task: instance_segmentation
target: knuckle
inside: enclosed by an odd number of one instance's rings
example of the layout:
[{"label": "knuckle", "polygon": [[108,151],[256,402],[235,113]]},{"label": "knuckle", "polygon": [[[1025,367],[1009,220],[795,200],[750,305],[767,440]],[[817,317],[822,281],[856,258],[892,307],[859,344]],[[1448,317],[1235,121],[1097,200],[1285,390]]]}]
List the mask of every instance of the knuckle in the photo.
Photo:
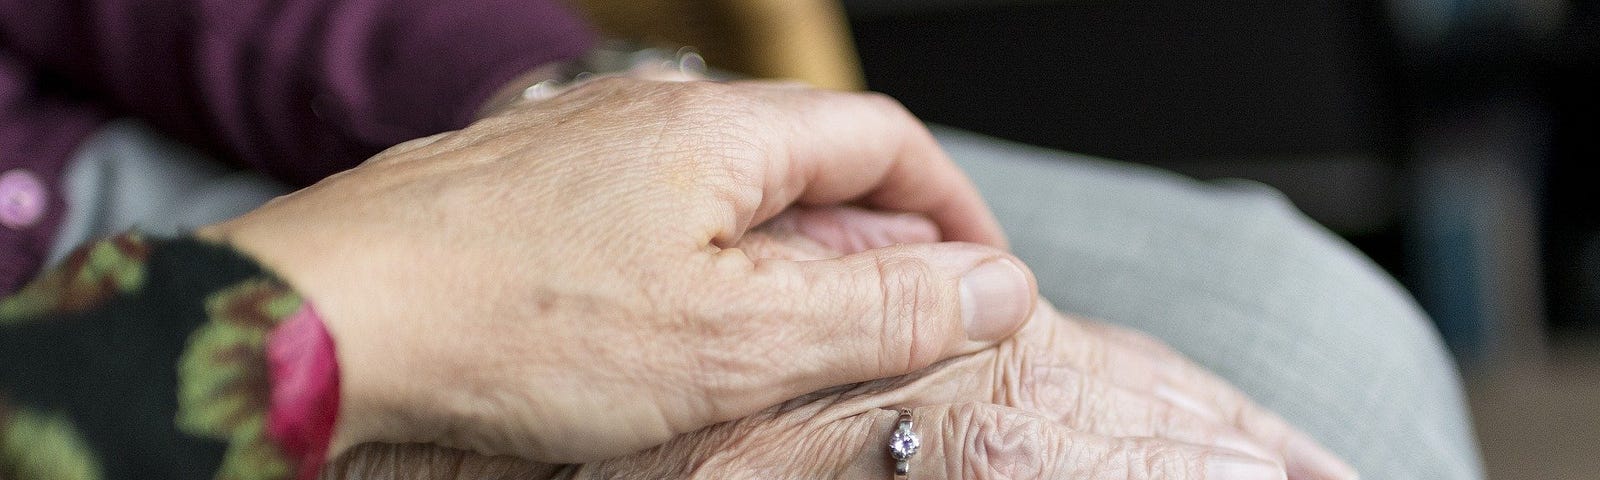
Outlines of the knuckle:
[{"label": "knuckle", "polygon": [[692,84],[670,90],[662,110],[668,112],[662,123],[663,129],[652,148],[660,152],[670,184],[686,186],[688,191],[708,191],[718,199],[737,205],[740,210],[753,209],[763,196],[776,172],[784,167],[782,154],[775,136],[764,128],[762,117],[753,112],[754,106],[712,91],[707,87],[697,87]]},{"label": "knuckle", "polygon": [[945,446],[945,458],[951,459],[947,466],[947,478],[962,478],[978,480],[1026,479],[1045,478],[1054,453],[1050,451],[1056,443],[1049,438],[1047,421],[1012,410],[1005,410],[970,403],[955,406],[947,413],[945,438],[954,440],[954,444]]},{"label": "knuckle", "polygon": [[[689,191],[705,195],[716,205],[728,205],[732,212],[755,212],[767,196],[765,165],[762,160],[742,147],[728,145],[725,139],[721,144],[703,143],[684,151],[700,150],[700,154],[687,155],[685,161],[677,163],[680,171],[674,174],[680,178],[692,178]],[[749,226],[741,223],[735,228],[743,229]],[[732,219],[718,219],[728,221]]]},{"label": "knuckle", "polygon": [[[1203,478],[1204,471],[1199,466],[1203,463],[1191,453],[1183,451],[1173,444],[1142,439],[1123,439],[1105,455],[1108,460],[1103,467],[1107,469],[1122,469],[1126,471],[1126,477],[1131,480],[1145,480],[1187,478]],[[1113,464],[1113,459],[1120,460],[1120,465]]]},{"label": "knuckle", "polygon": [[1077,397],[1072,395],[1084,378],[1077,370],[1070,365],[1031,349],[1004,342],[997,347],[997,396],[994,400],[1001,404],[1039,411],[1076,411],[1080,409],[1071,401]]},{"label": "knuckle", "polygon": [[910,372],[934,363],[942,354],[945,335],[941,317],[948,313],[940,300],[940,288],[933,280],[933,270],[927,263],[915,258],[889,256],[876,258],[878,288],[881,295],[882,334],[885,356],[883,365],[890,371]]}]

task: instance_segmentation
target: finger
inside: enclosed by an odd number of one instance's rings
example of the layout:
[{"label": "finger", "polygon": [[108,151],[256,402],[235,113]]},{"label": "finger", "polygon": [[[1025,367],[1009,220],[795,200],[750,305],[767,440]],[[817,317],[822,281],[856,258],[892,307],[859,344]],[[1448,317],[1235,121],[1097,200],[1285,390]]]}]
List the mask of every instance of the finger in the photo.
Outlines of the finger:
[{"label": "finger", "polygon": [[[921,215],[901,213],[888,213],[851,207],[797,207],[784,211],[757,229],[781,237],[803,237],[837,253],[811,259],[822,259],[905,243],[931,243],[939,241],[938,227]],[[751,253],[759,259],[767,256]]]},{"label": "finger", "polygon": [[[922,442],[916,454],[908,460],[910,479],[1056,478],[1133,480],[1156,479],[1198,480],[1284,480],[1283,467],[1226,450],[1151,438],[1118,438],[1077,431],[1061,426],[1050,419],[1024,410],[979,403],[919,407],[912,411],[912,426]],[[871,424],[869,437],[844,471],[852,478],[887,478],[893,464],[886,448],[900,416],[893,411],[878,411],[844,420]]]},{"label": "finger", "polygon": [[694,330],[714,333],[699,342],[727,341],[727,346],[695,349],[696,362],[717,373],[696,380],[709,390],[703,397],[712,404],[711,421],[734,419],[776,403],[824,388],[905,374],[949,357],[978,351],[1011,336],[1029,315],[1037,292],[1032,276],[1019,260],[993,247],[961,243],[898,245],[822,261],[757,260],[753,263],[735,248],[722,251],[718,270],[704,274],[703,278],[735,278],[735,282],[719,282],[714,293],[699,296],[690,311],[701,312],[708,324]]},{"label": "finger", "polygon": [[1102,357],[1089,362],[1104,365],[1117,365],[1116,372],[1106,377],[1131,390],[1147,392],[1185,410],[1232,425],[1282,456],[1292,477],[1299,479],[1352,479],[1358,477],[1356,471],[1336,455],[1274,413],[1260,406],[1226,381],[1196,364],[1158,340],[1141,333],[1097,322],[1074,322],[1086,333],[1081,338],[1098,338],[1100,347],[1083,350]]},{"label": "finger", "polygon": [[926,404],[985,402],[1037,412],[1075,430],[1113,437],[1151,437],[1229,449],[1275,463],[1282,463],[1281,456],[1217,417],[1199,415],[1144,392],[1125,388],[1074,363],[1064,352],[1078,347],[1070,342],[1082,334],[1057,318],[1043,303],[1020,333],[1004,344],[975,356],[944,364],[911,380],[883,387],[892,389],[879,402]]},{"label": "finger", "polygon": [[997,386],[987,390],[995,393],[988,398],[956,398],[943,401],[985,401],[1040,413],[1076,430],[1112,437],[1150,437],[1228,449],[1273,463],[1282,463],[1281,455],[1232,425],[1211,417],[1203,416],[1146,393],[1127,389],[1103,378],[1090,375],[1049,355],[1031,355],[1014,361],[1021,365],[1001,366],[996,377]]},{"label": "finger", "polygon": [[751,258],[802,261],[816,260],[837,257],[833,250],[812,239],[798,234],[764,228],[747,233],[734,247],[744,252]]},{"label": "finger", "polygon": [[[879,209],[924,214],[939,226],[945,239],[1005,247],[1002,230],[970,180],[943,151],[925,126],[895,101],[881,94],[836,92],[788,88],[746,89],[774,104],[782,113],[785,123],[773,126],[781,135],[779,151],[755,178],[765,179],[759,203],[747,211],[739,211],[746,226],[762,222],[797,201],[807,204],[822,205],[859,201]],[[729,240],[740,232],[728,232]]]}]

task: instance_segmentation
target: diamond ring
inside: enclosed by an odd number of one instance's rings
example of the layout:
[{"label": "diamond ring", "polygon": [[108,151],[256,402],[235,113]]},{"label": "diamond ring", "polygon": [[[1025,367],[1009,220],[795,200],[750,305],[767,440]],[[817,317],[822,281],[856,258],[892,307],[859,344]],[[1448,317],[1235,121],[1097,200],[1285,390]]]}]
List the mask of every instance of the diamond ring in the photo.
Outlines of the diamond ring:
[{"label": "diamond ring", "polygon": [[900,415],[894,431],[889,440],[888,445],[890,455],[895,461],[895,477],[900,480],[908,477],[909,473],[909,459],[915,455],[920,447],[920,438],[913,430],[912,415],[910,409],[899,409]]}]

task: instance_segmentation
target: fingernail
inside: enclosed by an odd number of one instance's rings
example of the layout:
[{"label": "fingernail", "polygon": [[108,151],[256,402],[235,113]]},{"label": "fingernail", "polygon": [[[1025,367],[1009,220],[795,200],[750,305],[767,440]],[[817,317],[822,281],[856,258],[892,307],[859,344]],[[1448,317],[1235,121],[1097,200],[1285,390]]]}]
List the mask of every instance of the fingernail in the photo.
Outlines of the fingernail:
[{"label": "fingernail", "polygon": [[1219,455],[1208,458],[1206,466],[1206,480],[1286,480],[1286,474],[1281,466],[1249,458],[1229,455]]},{"label": "fingernail", "polygon": [[1223,418],[1216,409],[1207,407],[1198,400],[1164,382],[1156,384],[1153,390],[1155,396],[1176,407],[1210,420],[1219,421]]},{"label": "fingernail", "polygon": [[1358,473],[1350,466],[1341,459],[1325,449],[1310,438],[1303,435],[1298,435],[1287,443],[1285,454],[1287,465],[1290,471],[1296,472],[1296,478],[1319,478],[1345,480],[1354,480],[1358,478]]},{"label": "fingernail", "polygon": [[985,262],[967,272],[960,280],[961,305],[968,339],[979,341],[997,341],[1015,332],[1024,319],[1032,303],[1031,292],[1026,273],[1009,259],[997,258]]}]

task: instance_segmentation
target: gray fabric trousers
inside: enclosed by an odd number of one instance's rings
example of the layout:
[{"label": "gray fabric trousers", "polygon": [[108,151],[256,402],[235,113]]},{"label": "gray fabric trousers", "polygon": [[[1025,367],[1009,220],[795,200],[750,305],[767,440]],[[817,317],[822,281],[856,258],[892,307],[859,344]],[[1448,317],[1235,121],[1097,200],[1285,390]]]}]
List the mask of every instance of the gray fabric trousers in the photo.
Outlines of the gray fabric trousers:
[{"label": "gray fabric trousers", "polygon": [[[1018,145],[955,130],[935,128],[936,136],[975,180],[1008,231],[1016,253],[1033,268],[1043,294],[1061,309],[1147,331],[1207,366],[1350,460],[1367,479],[1478,479],[1484,476],[1456,371],[1428,319],[1394,281],[1354,249],[1302,215],[1270,188],[1247,182],[1202,183],[1162,171]],[[171,234],[243,213],[287,189],[257,175],[226,169],[134,122],[114,122],[87,142],[72,164],[66,180],[71,212],[55,251],[58,258],[83,241],[137,226],[148,232]]]}]

